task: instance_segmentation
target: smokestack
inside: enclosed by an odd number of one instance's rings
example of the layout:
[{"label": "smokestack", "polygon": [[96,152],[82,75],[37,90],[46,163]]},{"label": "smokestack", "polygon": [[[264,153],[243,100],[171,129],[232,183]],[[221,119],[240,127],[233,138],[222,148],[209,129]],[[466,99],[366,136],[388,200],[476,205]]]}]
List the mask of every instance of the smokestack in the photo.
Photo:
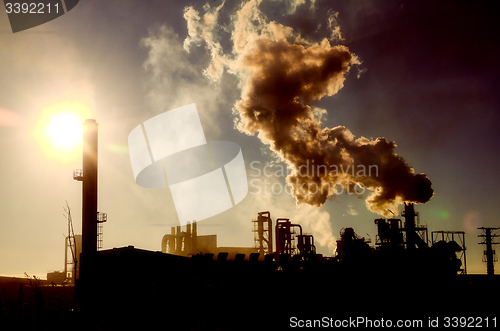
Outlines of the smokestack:
[{"label": "smokestack", "polygon": [[414,205],[411,203],[404,203],[404,211],[403,215],[405,218],[406,240],[407,249],[411,250],[415,249],[416,240],[415,239],[416,234],[415,231],[415,220],[416,214],[414,210]]},{"label": "smokestack", "polygon": [[83,140],[83,166],[82,221],[82,255],[86,256],[97,251],[97,202],[98,180],[98,123],[93,119],[87,119],[83,124],[84,129]]}]

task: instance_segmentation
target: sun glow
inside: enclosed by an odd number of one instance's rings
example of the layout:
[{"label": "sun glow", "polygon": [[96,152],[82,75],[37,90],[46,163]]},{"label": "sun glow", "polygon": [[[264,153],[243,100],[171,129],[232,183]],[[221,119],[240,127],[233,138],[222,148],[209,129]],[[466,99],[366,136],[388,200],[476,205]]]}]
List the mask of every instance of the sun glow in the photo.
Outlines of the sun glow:
[{"label": "sun glow", "polygon": [[35,139],[39,142],[42,149],[47,156],[64,161],[68,161],[76,158],[81,155],[83,130],[82,124],[85,119],[93,117],[87,107],[79,103],[62,103],[47,108],[42,111],[34,132]]},{"label": "sun glow", "polygon": [[52,119],[48,127],[47,126],[46,134],[51,138],[53,143],[57,146],[65,149],[78,146],[81,142],[83,132],[83,128],[81,122],[76,114],[72,113],[65,113],[54,116]]}]

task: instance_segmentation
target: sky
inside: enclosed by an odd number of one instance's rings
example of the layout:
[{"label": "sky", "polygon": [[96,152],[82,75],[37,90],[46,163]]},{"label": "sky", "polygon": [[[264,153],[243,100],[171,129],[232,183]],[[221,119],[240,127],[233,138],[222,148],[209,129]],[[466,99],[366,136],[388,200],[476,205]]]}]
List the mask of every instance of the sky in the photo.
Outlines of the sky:
[{"label": "sky", "polygon": [[[378,209],[367,203],[376,187],[385,187],[388,181],[370,182],[361,194],[342,194],[325,197],[320,203],[286,193],[286,169],[300,165],[306,154],[296,154],[298,144],[318,147],[315,155],[332,155],[335,148],[358,162],[357,148],[373,148],[375,141],[410,174],[404,175],[412,181],[416,174],[424,174],[432,184],[432,194],[415,206],[422,223],[432,230],[466,231],[468,273],[486,273],[478,227],[499,227],[497,200],[500,126],[498,83],[500,50],[495,12],[489,5],[463,1],[298,1],[155,1],[82,1],[70,12],[48,23],[14,34],[2,6],[0,22],[0,275],[21,276],[25,273],[45,276],[46,272],[64,269],[64,242],[68,229],[63,207],[70,205],[76,233],[81,233],[81,183],[72,179],[72,171],[82,167],[81,146],[68,140],[69,135],[57,139],[46,134],[58,114],[75,113],[80,123],[91,117],[99,123],[99,211],[108,213],[108,220],[104,225],[104,249],[131,245],[148,250],[161,251],[161,238],[180,222],[169,189],[144,188],[135,183],[128,148],[128,135],[134,128],[155,115],[195,102],[207,140],[235,141],[242,149],[250,191],[242,202],[227,211],[199,222],[198,234],[217,234],[219,246],[250,246],[254,244],[251,221],[261,211],[271,211],[271,218],[287,217],[314,235],[318,252],[332,257],[341,229],[352,226],[358,235],[376,241],[375,220],[390,207],[396,215],[402,211],[401,199],[388,197]],[[339,68],[308,71],[313,64],[330,55]],[[397,188],[382,190],[400,197],[407,196]],[[261,107],[261,118],[252,118],[255,107]],[[320,139],[310,135],[309,130],[321,132]],[[303,116],[293,123],[293,113]],[[299,77],[296,85],[288,78]],[[321,73],[332,73],[324,79]]]}]

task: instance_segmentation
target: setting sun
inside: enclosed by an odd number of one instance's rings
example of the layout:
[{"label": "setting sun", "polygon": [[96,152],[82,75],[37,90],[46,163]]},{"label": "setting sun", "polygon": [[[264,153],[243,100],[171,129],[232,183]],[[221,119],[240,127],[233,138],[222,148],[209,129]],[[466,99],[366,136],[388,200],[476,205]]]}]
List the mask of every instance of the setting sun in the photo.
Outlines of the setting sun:
[{"label": "setting sun", "polygon": [[83,128],[82,124],[86,119],[91,117],[91,114],[87,107],[79,103],[71,103],[67,102],[51,106],[43,110],[40,117],[37,121],[34,133],[35,138],[46,155],[51,158],[63,161],[67,161],[75,159],[81,155]]},{"label": "setting sun", "polygon": [[57,146],[64,148],[68,148],[76,146],[81,143],[82,135],[83,130],[81,122],[76,114],[70,113],[62,113],[64,114],[57,115],[53,117],[46,131],[47,135],[51,138],[53,143]]}]

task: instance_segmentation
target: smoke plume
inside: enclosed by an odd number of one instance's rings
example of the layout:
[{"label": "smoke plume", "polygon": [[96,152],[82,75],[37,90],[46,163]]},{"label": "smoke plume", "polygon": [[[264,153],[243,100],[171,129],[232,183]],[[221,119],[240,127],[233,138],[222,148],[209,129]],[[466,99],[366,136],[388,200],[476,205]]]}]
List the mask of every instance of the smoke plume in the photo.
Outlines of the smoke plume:
[{"label": "smoke plume", "polygon": [[[311,41],[297,33],[291,28],[275,22],[269,22],[259,8],[262,0],[250,0],[243,4],[232,17],[230,27],[233,54],[225,55],[215,36],[217,28],[214,21],[222,7],[212,8],[207,4],[204,8],[206,13],[203,17],[191,7],[186,8],[185,15],[189,27],[189,35],[184,44],[185,49],[204,40],[213,60],[204,74],[215,81],[219,80],[225,68],[240,79],[241,99],[233,106],[237,115],[236,125],[240,131],[250,135],[256,134],[292,170],[287,180],[298,203],[320,206],[341,189],[354,191],[361,186],[373,192],[366,200],[367,207],[372,211],[384,215],[392,208],[403,202],[424,203],[433,196],[432,184],[425,174],[416,174],[403,158],[395,153],[396,144],[384,138],[371,140],[364,137],[356,138],[344,125],[332,128],[322,127],[318,109],[310,106],[311,102],[336,94],[343,87],[346,77],[353,66],[361,64],[359,60],[346,46],[332,44],[326,38],[318,42]],[[327,25],[336,40],[341,40],[340,30],[336,24],[337,13],[332,13]],[[300,2],[293,2],[294,7]]]}]

